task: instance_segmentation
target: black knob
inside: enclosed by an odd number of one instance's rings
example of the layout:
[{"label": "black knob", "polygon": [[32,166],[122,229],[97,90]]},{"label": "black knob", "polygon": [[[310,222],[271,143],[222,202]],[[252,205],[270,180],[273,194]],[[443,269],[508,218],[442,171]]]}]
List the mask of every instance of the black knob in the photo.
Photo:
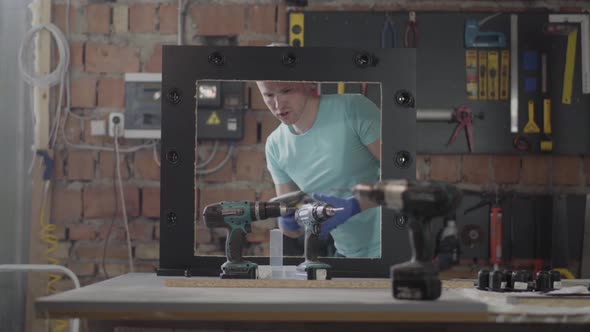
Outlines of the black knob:
[{"label": "black knob", "polygon": [[177,217],[176,213],[172,212],[169,212],[167,215],[167,221],[169,226],[175,225],[177,222]]},{"label": "black knob", "polygon": [[397,152],[395,158],[395,163],[397,167],[401,168],[405,168],[409,167],[412,163],[412,158],[410,152],[403,150]]},{"label": "black knob", "polygon": [[225,61],[225,57],[220,53],[218,52],[214,52],[210,54],[208,58],[209,63],[214,64],[212,65],[220,66],[224,65]]},{"label": "black knob", "polygon": [[290,52],[288,53],[283,55],[282,58],[282,63],[287,66],[289,66],[291,67],[296,65],[297,61],[297,57],[294,53]]},{"label": "black knob", "polygon": [[402,228],[404,228],[408,223],[409,219],[407,215],[401,214],[396,214],[394,217],[394,223],[397,227]]},{"label": "black knob", "polygon": [[490,274],[488,270],[486,269],[481,269],[478,273],[478,277],[477,288],[481,290],[487,290],[489,286],[489,282]]},{"label": "black knob", "polygon": [[405,90],[401,90],[396,92],[394,96],[396,104],[403,107],[409,108],[413,108],[414,106],[414,98],[412,94],[408,91]]},{"label": "black knob", "polygon": [[560,272],[555,270],[552,270],[548,273],[550,273],[551,283],[552,289],[560,289],[561,287],[561,276]]},{"label": "black knob", "polygon": [[547,292],[551,290],[552,290],[551,283],[551,277],[548,271],[539,271],[536,276],[535,285],[535,287],[536,291],[543,292]]},{"label": "black knob", "polygon": [[364,68],[374,64],[375,62],[374,56],[370,55],[372,54],[361,52],[363,53],[359,53],[355,54],[354,59],[354,63],[359,67]]},{"label": "black knob", "polygon": [[178,164],[180,160],[180,156],[178,152],[175,150],[171,150],[167,152],[166,157],[167,161],[174,165]]},{"label": "black knob", "polygon": [[179,104],[182,100],[182,91],[176,88],[173,88],[169,90],[167,94],[167,101],[172,104],[174,105]]},{"label": "black knob", "polygon": [[505,289],[510,290],[514,287],[511,286],[513,285],[512,278],[512,271],[510,270],[504,270],[503,272],[504,276],[503,278],[505,281]]},{"label": "black knob", "polygon": [[505,287],[505,276],[503,272],[499,270],[495,270],[490,273],[489,280],[489,290],[499,292],[503,291]]},{"label": "black knob", "polygon": [[529,276],[526,270],[518,270],[518,271],[514,271],[512,274],[511,280],[512,286],[511,284],[511,289],[515,291],[524,291],[528,290],[529,286],[529,279],[528,281]]}]

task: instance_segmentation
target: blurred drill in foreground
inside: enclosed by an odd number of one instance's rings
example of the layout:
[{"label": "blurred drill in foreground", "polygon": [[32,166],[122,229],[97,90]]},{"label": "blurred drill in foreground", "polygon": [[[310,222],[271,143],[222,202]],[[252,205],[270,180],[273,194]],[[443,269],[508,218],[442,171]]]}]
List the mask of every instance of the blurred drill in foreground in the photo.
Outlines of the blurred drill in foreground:
[{"label": "blurred drill in foreground", "polygon": [[357,199],[369,201],[405,214],[410,219],[408,224],[412,251],[412,257],[410,261],[391,266],[392,290],[394,298],[410,300],[433,300],[439,298],[441,294],[441,284],[437,270],[432,261],[434,256],[434,239],[430,225],[432,218],[448,215],[458,207],[462,198],[462,193],[457,187],[443,182],[429,181],[389,180],[378,182],[374,184],[359,184],[354,187],[353,191]]}]

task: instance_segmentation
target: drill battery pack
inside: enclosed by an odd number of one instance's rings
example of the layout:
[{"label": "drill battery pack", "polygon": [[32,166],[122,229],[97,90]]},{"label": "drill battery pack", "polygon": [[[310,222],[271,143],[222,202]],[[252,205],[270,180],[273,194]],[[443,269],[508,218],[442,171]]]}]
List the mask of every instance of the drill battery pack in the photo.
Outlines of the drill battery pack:
[{"label": "drill battery pack", "polygon": [[255,263],[247,261],[238,262],[228,262],[224,263],[221,267],[222,271],[220,274],[221,279],[258,279],[258,267]]},{"label": "drill battery pack", "polygon": [[406,300],[434,300],[439,298],[441,294],[442,288],[441,282],[438,276],[438,272],[431,263],[420,262],[416,261],[412,261],[392,266],[391,271],[393,297],[397,299]]},{"label": "drill battery pack", "polygon": [[296,279],[301,280],[331,280],[331,266],[327,264],[319,262],[304,262],[297,266],[295,275]]}]

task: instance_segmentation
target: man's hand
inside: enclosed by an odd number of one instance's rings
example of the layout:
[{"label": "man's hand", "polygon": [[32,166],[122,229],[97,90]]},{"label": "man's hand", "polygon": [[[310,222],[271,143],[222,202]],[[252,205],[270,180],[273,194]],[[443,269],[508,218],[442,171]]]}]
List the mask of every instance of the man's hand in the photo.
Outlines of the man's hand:
[{"label": "man's hand", "polygon": [[293,238],[297,238],[305,232],[295,220],[294,212],[293,214],[278,217],[278,224],[284,235]]},{"label": "man's hand", "polygon": [[348,220],[351,217],[357,214],[361,211],[359,203],[355,197],[341,198],[336,197],[322,194],[312,194],[314,199],[331,205],[337,208],[344,208],[340,211],[337,214],[323,222],[321,226],[320,238],[325,239],[331,231]]}]

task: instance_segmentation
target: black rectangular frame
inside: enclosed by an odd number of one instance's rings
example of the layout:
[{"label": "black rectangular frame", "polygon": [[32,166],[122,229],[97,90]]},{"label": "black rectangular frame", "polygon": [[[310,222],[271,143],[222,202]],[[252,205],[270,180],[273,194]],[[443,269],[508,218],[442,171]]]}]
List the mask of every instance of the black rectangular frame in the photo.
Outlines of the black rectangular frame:
[{"label": "black rectangular frame", "polygon": [[[415,100],[416,96],[416,49],[373,49],[310,47],[303,48],[281,47],[185,46],[163,46],[162,86],[162,120],[160,236],[160,255],[158,275],[177,276],[217,276],[225,260],[224,256],[194,256],[195,181],[196,107],[196,85],[199,80],[235,80],[254,81],[258,80],[355,82],[380,82],[382,87],[381,156],[381,179],[405,178],[415,180],[416,120]],[[396,221],[394,210],[383,209],[381,238],[382,254],[380,258],[321,258],[332,266],[334,277],[388,277],[391,265],[407,260],[410,256],[408,233],[405,225]],[[303,261],[303,257],[285,257],[284,265],[297,265]],[[246,257],[259,265],[269,265],[269,257]]]}]

